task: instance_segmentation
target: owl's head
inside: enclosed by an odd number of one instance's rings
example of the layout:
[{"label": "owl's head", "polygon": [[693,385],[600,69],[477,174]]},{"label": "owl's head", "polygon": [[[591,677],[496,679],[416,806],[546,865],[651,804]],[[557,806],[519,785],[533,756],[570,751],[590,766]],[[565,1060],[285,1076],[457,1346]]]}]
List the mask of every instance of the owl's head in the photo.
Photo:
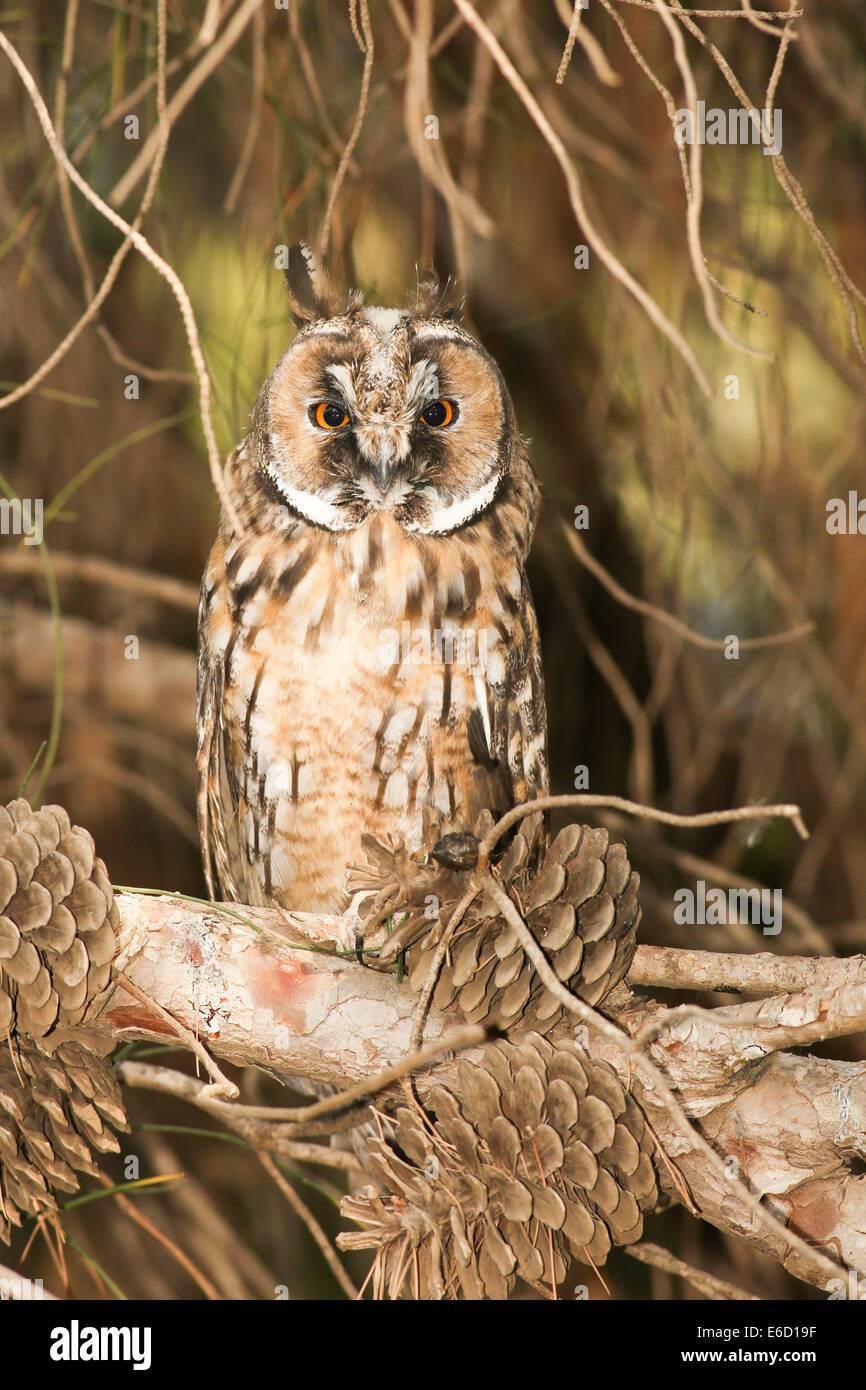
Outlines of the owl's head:
[{"label": "owl's head", "polygon": [[498,367],[440,295],[421,291],[411,309],[366,307],[358,296],[340,299],[302,246],[290,250],[286,279],[293,312],[301,327],[266,381],[254,409],[252,422],[259,481],[271,499],[310,525],[332,532],[352,531],[377,514],[386,513],[405,531],[429,536],[448,535],[477,521],[492,505],[523,456],[512,404]]}]

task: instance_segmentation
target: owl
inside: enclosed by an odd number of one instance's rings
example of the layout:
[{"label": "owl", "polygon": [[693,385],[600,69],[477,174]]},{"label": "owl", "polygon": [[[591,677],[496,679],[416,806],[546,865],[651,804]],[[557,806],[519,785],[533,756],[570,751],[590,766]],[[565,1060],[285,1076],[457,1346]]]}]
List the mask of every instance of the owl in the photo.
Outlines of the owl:
[{"label": "owl", "polygon": [[545,700],[536,618],[525,571],[540,496],[501,372],[433,283],[422,286],[407,310],[365,306],[360,295],[341,296],[300,245],[289,252],[286,280],[298,332],[259,392],[248,433],[227,460],[224,480],[242,529],[236,532],[224,510],[203,579],[199,619],[198,706],[198,811],[209,890],[214,894],[213,866],[225,899],[313,912],[342,913],[350,903],[348,871],[366,860],[362,839],[369,834],[423,857],[442,834],[470,832],[484,809],[496,815],[548,791]]}]

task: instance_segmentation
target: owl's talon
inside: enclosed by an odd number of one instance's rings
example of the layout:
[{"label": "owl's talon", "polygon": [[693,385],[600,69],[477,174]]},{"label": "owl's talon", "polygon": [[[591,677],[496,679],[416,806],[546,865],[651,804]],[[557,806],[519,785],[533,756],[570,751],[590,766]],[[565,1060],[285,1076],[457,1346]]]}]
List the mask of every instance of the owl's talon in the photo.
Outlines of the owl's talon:
[{"label": "owl's talon", "polygon": [[363,954],[364,946],[364,936],[360,933],[356,933],[354,943],[355,954],[359,964],[363,967],[368,968]]},{"label": "owl's talon", "polygon": [[432,848],[432,857],[444,867],[457,871],[474,869],[478,863],[479,853],[479,841],[474,835],[461,833],[451,833],[440,838]]}]

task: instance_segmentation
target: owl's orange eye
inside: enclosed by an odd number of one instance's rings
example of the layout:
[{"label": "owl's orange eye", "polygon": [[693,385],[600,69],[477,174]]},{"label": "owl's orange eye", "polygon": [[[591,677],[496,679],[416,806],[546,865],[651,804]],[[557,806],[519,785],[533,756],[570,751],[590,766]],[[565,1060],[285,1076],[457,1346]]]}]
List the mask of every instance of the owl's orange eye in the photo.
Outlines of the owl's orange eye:
[{"label": "owl's orange eye", "polygon": [[420,419],[431,428],[442,428],[451,424],[455,417],[455,407],[451,401],[444,399],[440,399],[427,406],[421,413]]},{"label": "owl's orange eye", "polygon": [[314,421],[320,428],[329,429],[338,429],[348,423],[350,417],[343,409],[329,402],[322,401],[314,409]]}]

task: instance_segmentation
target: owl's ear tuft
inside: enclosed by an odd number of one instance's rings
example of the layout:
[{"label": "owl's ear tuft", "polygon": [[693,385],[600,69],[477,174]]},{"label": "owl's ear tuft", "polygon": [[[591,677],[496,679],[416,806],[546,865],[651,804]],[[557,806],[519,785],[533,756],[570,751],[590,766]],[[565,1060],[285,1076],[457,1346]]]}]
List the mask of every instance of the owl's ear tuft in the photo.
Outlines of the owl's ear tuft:
[{"label": "owl's ear tuft", "polygon": [[449,276],[443,285],[435,271],[430,270],[425,277],[418,282],[413,311],[419,317],[462,321],[465,304],[465,297],[460,291],[455,281]]},{"label": "owl's ear tuft", "polygon": [[299,242],[290,246],[284,273],[285,283],[292,315],[299,324],[333,316],[337,309],[334,290],[326,273],[318,268],[312,253],[305,243]]}]

